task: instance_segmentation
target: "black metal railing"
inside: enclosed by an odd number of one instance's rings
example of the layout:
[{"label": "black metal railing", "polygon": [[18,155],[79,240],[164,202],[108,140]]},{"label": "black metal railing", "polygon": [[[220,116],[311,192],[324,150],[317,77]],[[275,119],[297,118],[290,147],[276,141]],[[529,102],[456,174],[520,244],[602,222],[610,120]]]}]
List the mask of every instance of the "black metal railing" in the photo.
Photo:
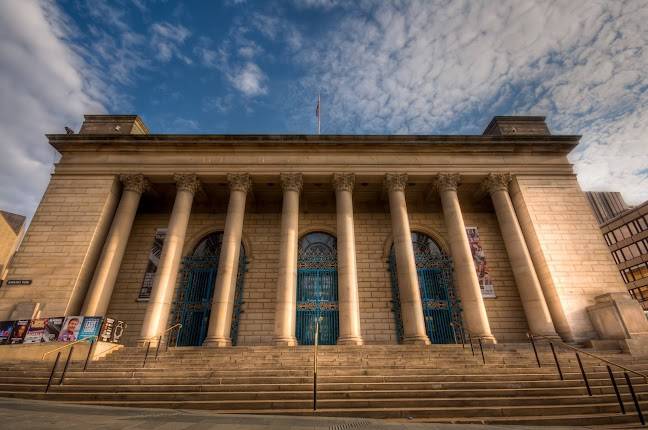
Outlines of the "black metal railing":
[{"label": "black metal railing", "polygon": [[317,410],[317,386],[318,364],[318,355],[319,333],[319,324],[322,317],[320,317],[315,320],[314,332],[313,357],[313,412],[315,413]]},{"label": "black metal railing", "polygon": [[536,343],[538,339],[545,341],[549,344],[557,371],[561,381],[564,377],[556,350],[555,345],[566,348],[574,352],[588,396],[593,396],[588,377],[585,368],[581,359],[581,355],[585,355],[593,358],[605,364],[621,413],[626,415],[626,409],[613,371],[611,365],[623,371],[624,377],[637,414],[641,425],[645,425],[645,420],[641,408],[638,397],[635,391],[630,377],[630,373],[643,378],[644,383],[648,383],[648,375],[611,361],[592,353],[583,350],[556,339],[542,335],[535,335],[527,332],[533,350],[538,367],[542,367]]},{"label": "black metal railing", "polygon": [[[145,347],[145,352],[142,367],[145,367],[150,352],[151,344],[155,341],[155,360],[157,361],[160,350],[160,347],[163,342],[163,340],[168,333],[175,329],[178,329],[178,333],[176,333],[175,340],[175,345],[177,348],[179,333],[182,328],[182,323],[178,323],[170,327],[165,330],[159,335],[144,339],[142,346]],[[165,342],[165,352],[168,351],[169,342]]]},{"label": "black metal railing", "polygon": [[69,349],[63,370],[59,379],[58,385],[63,385],[65,376],[69,367],[71,361],[75,346],[81,343],[88,342],[90,343],[83,368],[84,373],[86,371],[88,362],[91,356],[95,343],[96,345],[97,336],[91,336],[86,338],[72,342],[63,346],[53,349],[44,353],[41,360],[43,360],[50,354],[56,352],[57,354],[50,372],[47,384],[45,388],[45,394],[49,391],[59,362],[61,357],[61,352],[66,349]]},{"label": "black metal railing", "polygon": [[483,339],[490,339],[490,337],[472,334],[472,333],[463,327],[463,325],[453,322],[450,323],[453,328],[454,337],[456,343],[461,343],[464,350],[466,343],[470,345],[471,353],[474,357],[476,354],[475,341],[479,349],[483,364],[486,364]]}]

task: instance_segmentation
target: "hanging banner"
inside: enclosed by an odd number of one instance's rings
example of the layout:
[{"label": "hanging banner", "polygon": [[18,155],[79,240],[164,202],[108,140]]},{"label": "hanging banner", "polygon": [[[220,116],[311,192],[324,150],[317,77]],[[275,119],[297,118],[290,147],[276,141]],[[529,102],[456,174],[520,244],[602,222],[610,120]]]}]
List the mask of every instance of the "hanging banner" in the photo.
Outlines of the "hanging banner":
[{"label": "hanging banner", "polygon": [[23,343],[24,338],[27,332],[28,327],[30,323],[30,320],[19,320],[15,322],[14,327],[11,336],[9,344],[19,344]]},{"label": "hanging banner", "polygon": [[10,343],[11,336],[14,327],[15,321],[1,321],[0,324],[0,345]]},{"label": "hanging banner", "polygon": [[99,335],[102,324],[103,317],[84,317],[78,337],[78,340],[89,338],[93,338]]},{"label": "hanging banner", "polygon": [[126,326],[125,322],[106,317],[103,322],[99,336],[99,340],[104,342],[119,343],[121,337],[122,337],[124,330]]},{"label": "hanging banner", "polygon": [[83,319],[83,316],[70,316],[66,317],[59,335],[58,340],[64,342],[73,342],[78,340],[78,336],[80,331]]},{"label": "hanging banner", "polygon": [[31,320],[29,327],[23,341],[23,343],[27,344],[32,343],[40,343],[44,334],[47,321],[47,318],[40,319]]},{"label": "hanging banner", "polygon": [[484,252],[480,242],[479,233],[477,227],[466,227],[466,231],[477,275],[479,282],[481,293],[483,298],[494,298],[496,297],[491,279],[489,273]]},{"label": "hanging banner", "polygon": [[42,342],[50,342],[57,341],[65,318],[63,317],[52,317],[47,319],[47,320],[42,338]]},{"label": "hanging banner", "polygon": [[161,228],[156,230],[156,231],[153,243],[149,256],[148,263],[144,277],[137,300],[138,301],[148,301],[150,297],[155,274],[157,270],[163,246],[167,233],[167,228]]}]

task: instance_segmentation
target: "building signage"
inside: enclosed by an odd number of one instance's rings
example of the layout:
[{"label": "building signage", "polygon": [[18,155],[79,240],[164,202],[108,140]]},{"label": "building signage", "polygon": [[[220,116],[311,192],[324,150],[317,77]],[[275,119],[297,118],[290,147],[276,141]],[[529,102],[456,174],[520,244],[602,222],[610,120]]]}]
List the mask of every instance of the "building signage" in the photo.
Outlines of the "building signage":
[{"label": "building signage", "polygon": [[148,301],[150,297],[155,274],[157,270],[163,246],[167,233],[167,228],[158,228],[156,231],[152,247],[149,256],[148,263],[137,300],[138,301]]},{"label": "building signage", "polygon": [[30,279],[9,279],[11,280],[7,280],[7,285],[30,285],[32,284],[32,280]]},{"label": "building signage", "polygon": [[466,231],[478,278],[481,292],[483,298],[494,298],[496,297],[488,269],[484,252],[480,242],[479,233],[477,227],[466,227]]}]

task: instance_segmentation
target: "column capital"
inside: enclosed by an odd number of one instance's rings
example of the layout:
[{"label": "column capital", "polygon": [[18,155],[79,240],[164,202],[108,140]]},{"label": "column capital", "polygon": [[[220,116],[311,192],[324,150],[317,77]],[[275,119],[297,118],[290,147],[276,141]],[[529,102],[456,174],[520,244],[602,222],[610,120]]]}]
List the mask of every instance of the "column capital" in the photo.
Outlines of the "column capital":
[{"label": "column capital", "polygon": [[200,182],[195,174],[175,174],[174,179],[176,183],[177,190],[189,191],[194,195],[200,187]]},{"label": "column capital", "polygon": [[251,189],[252,183],[249,174],[245,173],[231,173],[227,175],[227,179],[229,184],[230,191],[241,191],[246,193]]},{"label": "column capital", "polygon": [[508,186],[512,179],[511,173],[490,173],[481,184],[482,189],[490,193],[501,190],[508,191]]},{"label": "column capital", "polygon": [[438,192],[445,191],[457,191],[458,186],[461,178],[460,174],[454,173],[448,174],[438,174],[434,182],[434,187]]},{"label": "column capital", "polygon": [[353,191],[354,186],[355,182],[355,175],[351,173],[334,173],[332,181],[333,185],[335,191],[349,191],[349,192]]},{"label": "column capital", "polygon": [[408,179],[408,175],[405,173],[386,173],[384,179],[384,184],[383,182],[384,188],[388,191],[404,191],[407,184]]},{"label": "column capital", "polygon": [[303,184],[303,179],[301,173],[281,173],[280,176],[283,191],[295,191],[300,192],[302,188]]},{"label": "column capital", "polygon": [[140,194],[149,189],[150,185],[149,181],[141,174],[123,174],[118,177],[123,185],[124,190],[134,191]]}]

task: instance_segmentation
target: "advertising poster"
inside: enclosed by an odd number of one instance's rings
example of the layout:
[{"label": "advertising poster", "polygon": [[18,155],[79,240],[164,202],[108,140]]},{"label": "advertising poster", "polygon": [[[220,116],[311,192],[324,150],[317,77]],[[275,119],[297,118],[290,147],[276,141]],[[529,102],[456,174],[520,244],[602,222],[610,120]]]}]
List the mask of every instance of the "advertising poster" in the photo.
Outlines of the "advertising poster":
[{"label": "advertising poster", "polygon": [[105,318],[103,323],[99,337],[99,340],[106,342],[119,343],[120,339],[123,334],[126,324],[122,321],[118,321],[114,319],[110,318]]},{"label": "advertising poster", "polygon": [[65,318],[63,325],[59,335],[58,340],[64,342],[72,342],[78,340],[78,336],[81,329],[82,322],[83,320],[83,316],[69,316]]},{"label": "advertising poster", "polygon": [[479,234],[477,227],[466,227],[467,235],[473,258],[482,295],[483,298],[494,298],[496,297],[486,261],[485,254],[481,245]]},{"label": "advertising poster", "polygon": [[10,344],[19,344],[23,343],[23,340],[27,332],[28,327],[31,320],[19,320],[15,322],[13,331],[10,339]]},{"label": "advertising poster", "polygon": [[40,319],[35,319],[30,321],[29,327],[23,341],[23,343],[27,344],[32,343],[41,343],[47,321],[47,318],[42,318]]},{"label": "advertising poster", "polygon": [[53,318],[48,318],[45,327],[42,339],[43,342],[50,342],[57,341],[61,330],[64,319],[64,317],[51,317]]},{"label": "advertising poster", "polygon": [[15,321],[1,321],[0,324],[0,345],[7,344],[10,342],[11,334],[12,334]]},{"label": "advertising poster", "polygon": [[100,330],[102,326],[102,317],[84,317],[82,325],[78,335],[78,340],[80,340],[88,338],[92,338],[99,335]]},{"label": "advertising poster", "polygon": [[148,301],[150,297],[154,277],[157,270],[163,246],[167,233],[167,228],[161,228],[156,230],[156,231],[153,243],[149,256],[148,263],[137,301]]}]

